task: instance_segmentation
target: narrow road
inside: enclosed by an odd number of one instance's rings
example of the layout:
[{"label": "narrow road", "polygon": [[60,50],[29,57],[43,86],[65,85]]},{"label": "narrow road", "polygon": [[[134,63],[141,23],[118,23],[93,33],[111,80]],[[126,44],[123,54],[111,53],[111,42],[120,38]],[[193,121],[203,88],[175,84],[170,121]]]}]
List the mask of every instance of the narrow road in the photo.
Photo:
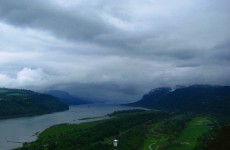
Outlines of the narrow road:
[{"label": "narrow road", "polygon": [[154,144],[151,144],[148,146],[149,150],[152,150],[152,147],[150,147]]},{"label": "narrow road", "polygon": [[152,150],[152,145],[157,144],[155,142],[153,143],[148,146],[149,150]]},{"label": "narrow road", "polygon": [[155,145],[157,143],[153,143],[148,146],[149,150],[154,150],[158,150],[159,146],[159,145],[155,147],[157,148],[153,149],[152,149],[152,145]]}]

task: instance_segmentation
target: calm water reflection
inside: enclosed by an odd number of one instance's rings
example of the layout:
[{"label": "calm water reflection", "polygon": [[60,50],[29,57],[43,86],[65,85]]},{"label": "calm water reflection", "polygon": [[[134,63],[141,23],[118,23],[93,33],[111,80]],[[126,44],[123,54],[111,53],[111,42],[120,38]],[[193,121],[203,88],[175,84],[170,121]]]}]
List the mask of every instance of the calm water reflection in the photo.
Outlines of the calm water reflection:
[{"label": "calm water reflection", "polygon": [[116,105],[98,104],[94,104],[92,105],[88,105],[70,106],[70,109],[67,111],[50,114],[40,116],[32,117],[19,118],[15,119],[0,120],[0,150],[9,150],[20,146],[23,144],[10,142],[8,141],[21,142],[29,142],[35,140],[36,138],[37,137],[33,135],[37,132],[39,132],[53,125],[63,123],[79,123],[88,121],[90,120],[77,120],[79,119],[87,117],[91,117],[102,116],[117,110],[132,109],[134,108],[130,107]]}]

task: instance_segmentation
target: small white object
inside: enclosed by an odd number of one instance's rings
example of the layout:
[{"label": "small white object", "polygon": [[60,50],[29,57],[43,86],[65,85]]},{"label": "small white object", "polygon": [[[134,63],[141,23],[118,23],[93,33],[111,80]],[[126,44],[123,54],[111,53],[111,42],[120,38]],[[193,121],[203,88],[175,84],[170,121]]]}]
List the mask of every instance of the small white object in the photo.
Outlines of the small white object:
[{"label": "small white object", "polygon": [[114,139],[113,142],[114,147],[117,147],[118,143],[118,140],[116,139]]}]

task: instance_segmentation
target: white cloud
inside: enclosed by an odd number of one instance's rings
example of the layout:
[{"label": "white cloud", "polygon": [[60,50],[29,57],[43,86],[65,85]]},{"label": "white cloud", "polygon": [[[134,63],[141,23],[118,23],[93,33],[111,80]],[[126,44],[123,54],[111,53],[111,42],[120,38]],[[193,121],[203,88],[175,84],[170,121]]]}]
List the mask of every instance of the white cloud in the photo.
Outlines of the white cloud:
[{"label": "white cloud", "polygon": [[21,85],[34,84],[34,83],[41,84],[45,81],[49,79],[46,77],[48,77],[43,71],[41,68],[37,69],[33,69],[35,70],[28,68],[23,68],[22,70],[17,73],[17,80],[19,83]]}]

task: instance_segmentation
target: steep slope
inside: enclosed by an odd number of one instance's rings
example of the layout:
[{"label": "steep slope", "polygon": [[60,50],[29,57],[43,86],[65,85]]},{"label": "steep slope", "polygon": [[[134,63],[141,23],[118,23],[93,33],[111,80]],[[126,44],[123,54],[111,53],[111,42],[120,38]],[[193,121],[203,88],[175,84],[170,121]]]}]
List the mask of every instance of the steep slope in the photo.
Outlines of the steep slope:
[{"label": "steep slope", "polygon": [[154,108],[172,110],[192,111],[201,112],[209,112],[225,114],[230,114],[230,87],[228,86],[220,86],[200,85],[195,85],[178,89],[174,91],[167,90],[161,88],[157,90],[154,90],[144,96],[143,97],[140,101],[130,104],[130,105],[134,106],[138,106],[150,108]]},{"label": "steep slope", "polygon": [[156,106],[156,105],[161,98],[169,93],[170,93],[170,92],[172,89],[168,87],[160,87],[162,88],[157,88],[152,90],[147,94],[144,95],[141,100],[134,103],[129,104],[129,105],[134,106],[145,107],[150,108]]},{"label": "steep slope", "polygon": [[49,113],[66,110],[68,109],[68,105],[65,104],[59,101],[59,99],[53,96],[45,94],[42,94],[35,92],[27,90],[16,89],[12,89],[0,88],[0,119],[10,118],[26,116],[31,116],[44,114]]},{"label": "steep slope", "polygon": [[82,98],[70,95],[69,93],[64,91],[58,90],[48,90],[50,91],[46,91],[45,93],[51,95],[52,95],[59,98],[61,102],[65,103],[69,105],[77,105],[90,103],[89,100]]}]

